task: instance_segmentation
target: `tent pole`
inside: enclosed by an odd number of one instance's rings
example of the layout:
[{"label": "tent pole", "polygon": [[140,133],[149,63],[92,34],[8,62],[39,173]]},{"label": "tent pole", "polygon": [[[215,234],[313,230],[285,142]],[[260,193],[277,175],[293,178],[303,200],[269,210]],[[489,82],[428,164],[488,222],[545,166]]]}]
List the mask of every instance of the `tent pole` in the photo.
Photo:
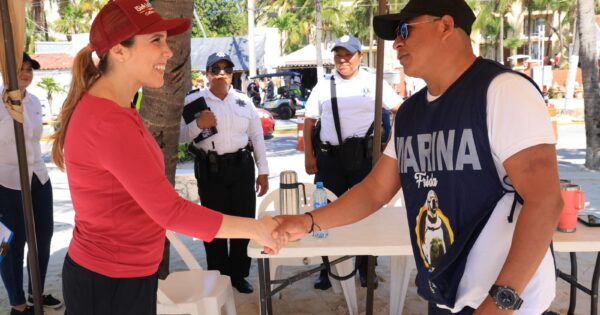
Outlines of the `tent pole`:
[{"label": "tent pole", "polygon": [[[18,158],[24,218],[25,218],[26,235],[28,247],[28,253],[29,265],[32,279],[32,290],[35,307],[35,315],[43,315],[43,308],[40,275],[38,260],[37,243],[35,235],[35,226],[32,209],[32,203],[31,192],[29,182],[29,176],[25,144],[23,125],[14,119],[14,127]],[[2,19],[4,45],[6,53],[6,59],[8,82],[8,91],[18,90],[18,82],[16,70],[16,57],[14,53],[14,45],[12,29],[9,16],[8,0],[0,0],[0,12]],[[17,103],[12,105],[22,106],[19,99]]]},{"label": "tent pole", "polygon": [[[378,37],[377,42],[377,48],[376,79],[376,83],[374,129],[372,160],[373,165],[375,165],[381,155],[382,115],[382,99],[384,63],[384,40]],[[379,0],[378,13],[380,15],[387,14],[388,9],[386,0]]]}]

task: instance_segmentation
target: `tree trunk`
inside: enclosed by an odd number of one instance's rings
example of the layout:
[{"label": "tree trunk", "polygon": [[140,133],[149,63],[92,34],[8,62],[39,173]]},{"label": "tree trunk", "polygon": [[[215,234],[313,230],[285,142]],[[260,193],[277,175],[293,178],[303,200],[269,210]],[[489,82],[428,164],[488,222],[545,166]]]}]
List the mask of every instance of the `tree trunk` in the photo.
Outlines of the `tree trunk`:
[{"label": "tree trunk", "polygon": [[587,142],[586,151],[586,167],[596,170],[600,170],[600,88],[598,84],[598,67],[596,51],[596,40],[594,10],[594,0],[578,0],[578,28],[580,43],[580,49],[579,53],[583,77],[584,99],[584,110]]},{"label": "tree trunk", "polygon": [[[371,25],[369,25],[369,47],[368,64],[370,68],[374,68],[375,67],[375,63],[373,51],[374,46],[373,45],[374,36],[373,27],[371,27]],[[370,24],[371,24],[373,20],[374,8],[375,7],[371,6],[369,8],[370,17],[369,15],[369,24]],[[371,5],[371,3],[368,4]]]},{"label": "tree trunk", "polygon": [[44,7],[44,1],[40,0],[33,0],[31,5],[31,9],[32,19],[35,24],[35,29],[34,33],[39,34],[43,34],[46,41],[48,41],[48,36],[46,19]]},{"label": "tree trunk", "polygon": [[504,64],[504,13],[500,11],[499,36],[499,45],[498,58],[497,62]]},{"label": "tree trunk", "polygon": [[534,0],[527,0],[528,21],[527,38],[528,46],[528,50],[527,54],[532,58],[533,58],[532,53],[532,45],[531,36],[533,27],[532,24],[532,1]]},{"label": "tree trunk", "polygon": [[316,41],[315,45],[316,49],[317,74],[317,80],[321,80],[323,78],[324,72],[322,58],[322,27],[321,4],[321,0],[315,0],[316,24]]},{"label": "tree trunk", "polygon": [[[190,42],[191,33],[189,31],[177,36],[168,38],[168,43],[173,53],[173,57],[167,63],[165,75],[165,83],[161,89],[144,88],[140,114],[145,125],[154,137],[163,152],[165,163],[165,172],[169,181],[174,185],[177,160],[177,152],[179,133],[179,127],[183,106],[184,98],[191,87]],[[155,9],[164,18],[192,18],[194,4],[192,0],[155,0],[152,4]],[[162,263],[159,268],[159,275],[163,280],[169,273],[169,247],[167,243]],[[173,209],[164,209],[168,211]]]}]

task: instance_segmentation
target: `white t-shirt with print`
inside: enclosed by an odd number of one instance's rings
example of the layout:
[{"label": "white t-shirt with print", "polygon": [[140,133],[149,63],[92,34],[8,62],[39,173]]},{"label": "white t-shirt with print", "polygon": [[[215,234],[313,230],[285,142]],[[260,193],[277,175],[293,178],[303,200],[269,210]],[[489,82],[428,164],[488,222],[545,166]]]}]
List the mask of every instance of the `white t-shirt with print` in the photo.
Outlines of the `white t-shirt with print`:
[{"label": "white t-shirt with print", "polygon": [[[335,80],[342,139],[353,137],[364,137],[374,120],[376,75],[361,69],[355,78],[347,80],[343,79],[336,70],[333,75]],[[321,118],[321,129],[320,138],[322,142],[327,142],[332,145],[339,145],[333,117],[331,102],[331,95],[330,78],[319,81],[311,93],[305,106],[305,117],[316,119]],[[382,105],[389,110],[401,103],[402,99],[387,83],[383,81]]]},{"label": "white t-shirt with print", "polygon": [[[492,154],[499,178],[504,178],[507,174],[503,164],[508,158],[522,150],[540,144],[555,144],[556,142],[544,101],[539,92],[525,78],[513,73],[505,73],[496,77],[489,86],[487,97],[487,125]],[[507,219],[511,209],[514,194],[506,194],[497,204],[489,220],[476,241],[468,257],[464,273],[458,288],[455,306],[452,312],[457,312],[467,306],[476,309],[487,296],[490,288],[496,280],[509,252],[515,227],[521,210],[521,205],[517,205],[512,224]],[[520,295],[524,302],[520,309],[514,312],[515,315],[538,315],[547,310],[555,296],[555,274],[553,258],[549,248],[540,265],[524,291]],[[397,160],[395,142],[391,140],[383,153]],[[436,98],[428,94],[428,100],[432,101]]]}]

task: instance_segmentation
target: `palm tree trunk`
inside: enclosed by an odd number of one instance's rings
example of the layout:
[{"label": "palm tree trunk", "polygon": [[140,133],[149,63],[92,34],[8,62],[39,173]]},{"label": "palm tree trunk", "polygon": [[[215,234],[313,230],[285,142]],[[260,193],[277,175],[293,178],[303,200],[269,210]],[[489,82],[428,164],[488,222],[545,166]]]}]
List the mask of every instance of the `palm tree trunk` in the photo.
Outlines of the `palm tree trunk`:
[{"label": "palm tree trunk", "polygon": [[579,15],[578,20],[578,30],[580,38],[580,50],[579,54],[582,68],[584,93],[584,110],[587,142],[586,151],[586,167],[596,170],[600,170],[600,88],[598,80],[598,65],[596,51],[596,40],[594,10],[594,0],[578,0],[578,11]]},{"label": "palm tree trunk", "polygon": [[[374,36],[373,27],[369,27],[369,53],[368,60],[368,64],[370,68],[374,68],[375,62],[374,64],[373,43]],[[369,18],[369,26],[370,26],[373,20],[373,15],[374,7],[370,5],[369,10],[370,15]]]},{"label": "palm tree trunk", "polygon": [[39,33],[44,34],[45,41],[48,41],[48,36],[46,19],[44,7],[44,1],[40,0],[33,0],[31,6],[32,19],[35,23],[35,33]]},{"label": "palm tree trunk", "polygon": [[[159,89],[144,88],[140,114],[145,125],[154,137],[163,152],[165,163],[165,173],[170,182],[174,185],[177,159],[177,152],[179,133],[179,127],[183,106],[184,98],[191,87],[190,42],[190,31],[181,35],[169,38],[168,43],[174,55],[167,64],[165,76],[165,85]],[[192,18],[194,5],[192,0],[155,0],[152,4],[155,9],[164,18]],[[167,243],[163,260],[159,268],[159,277],[164,279],[169,273],[169,247]]]},{"label": "palm tree trunk", "polygon": [[531,36],[533,27],[532,24],[532,1],[534,0],[527,0],[528,21],[527,39],[528,43],[528,52],[527,54],[532,58],[533,58],[532,53],[532,45]]},{"label": "palm tree trunk", "polygon": [[500,11],[499,36],[499,50],[498,59],[497,61],[502,64],[504,64],[504,13]]},{"label": "palm tree trunk", "polygon": [[316,41],[315,45],[316,49],[317,74],[317,80],[321,80],[323,78],[324,72],[322,60],[322,27],[321,4],[321,0],[315,0],[316,22]]}]

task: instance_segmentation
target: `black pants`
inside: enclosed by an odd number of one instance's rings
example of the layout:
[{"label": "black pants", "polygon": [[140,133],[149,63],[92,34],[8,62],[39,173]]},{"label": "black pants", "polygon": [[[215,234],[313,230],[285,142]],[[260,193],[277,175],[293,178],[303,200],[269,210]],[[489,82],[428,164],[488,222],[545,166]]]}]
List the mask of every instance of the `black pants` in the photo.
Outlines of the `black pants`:
[{"label": "black pants", "polygon": [[[0,186],[0,221],[10,229],[14,234],[11,247],[0,264],[0,273],[5,287],[7,291],[10,305],[14,306],[27,303],[23,288],[23,273],[24,249],[26,242],[25,220],[23,215],[21,190],[15,190]],[[35,230],[38,252],[38,262],[40,271],[41,289],[44,289],[46,273],[50,256],[51,242],[53,234],[53,202],[51,181],[49,180],[43,185],[34,173],[31,184],[32,207],[35,224]],[[29,274],[29,282],[28,293],[32,294],[31,278]]]},{"label": "black pants", "polygon": [[[247,157],[238,163],[227,165],[220,165],[216,173],[211,172],[209,168],[202,166],[197,159],[195,165],[200,199],[203,206],[219,211],[224,214],[243,217],[254,218],[256,205],[255,178],[254,162],[249,152]],[[248,239],[214,239],[211,243],[204,242],[209,270],[217,270],[224,275],[228,275],[234,280],[239,280],[248,277],[251,261],[247,254]]]},{"label": "black pants", "polygon": [[77,264],[67,254],[63,267],[63,294],[66,307],[65,314],[72,315],[129,315],[133,314],[140,315],[156,315],[158,277],[156,273],[150,276],[135,278],[111,278],[91,271]]},{"label": "black pants", "polygon": [[442,309],[437,307],[435,303],[429,302],[428,305],[428,315],[469,315],[473,314],[475,310],[469,307],[464,307],[461,311],[457,313],[453,313],[446,309]]},{"label": "black pants", "polygon": [[[365,159],[362,166],[359,170],[350,172],[345,170],[342,166],[342,163],[337,155],[331,155],[319,152],[317,156],[317,164],[318,172],[315,177],[315,183],[319,181],[323,182],[325,188],[326,188],[333,192],[336,196],[340,197],[353,186],[363,180],[368,175],[372,168],[372,159]],[[356,261],[356,266],[361,274],[366,275],[367,273],[368,261],[368,256],[357,256]]]}]

